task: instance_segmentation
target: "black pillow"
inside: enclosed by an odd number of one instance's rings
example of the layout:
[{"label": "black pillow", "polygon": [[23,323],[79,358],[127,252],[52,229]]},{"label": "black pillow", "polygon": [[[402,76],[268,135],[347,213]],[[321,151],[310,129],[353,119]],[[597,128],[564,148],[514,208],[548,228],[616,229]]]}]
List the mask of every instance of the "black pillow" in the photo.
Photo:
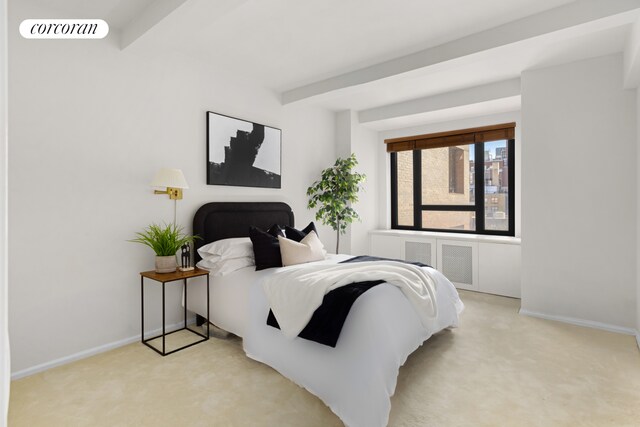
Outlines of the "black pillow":
[{"label": "black pillow", "polygon": [[301,230],[298,230],[294,228],[289,226],[285,226],[285,232],[286,238],[299,242],[308,234],[312,231],[316,232],[316,236],[318,234],[315,226],[314,222],[310,222],[308,226]]},{"label": "black pillow", "polygon": [[256,271],[276,267],[282,267],[282,262],[279,244],[277,236],[284,236],[284,234],[278,225],[273,225],[265,232],[255,227],[251,226],[249,230],[249,236],[252,241],[256,267]]}]

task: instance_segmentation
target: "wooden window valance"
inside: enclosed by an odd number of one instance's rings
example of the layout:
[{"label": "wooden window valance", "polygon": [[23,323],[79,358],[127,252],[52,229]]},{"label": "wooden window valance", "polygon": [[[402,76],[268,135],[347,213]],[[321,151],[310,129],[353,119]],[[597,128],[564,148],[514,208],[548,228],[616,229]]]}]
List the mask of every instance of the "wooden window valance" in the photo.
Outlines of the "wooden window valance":
[{"label": "wooden window valance", "polygon": [[499,140],[509,140],[515,138],[515,122],[474,128],[405,137],[384,140],[387,152],[394,152],[447,147]]}]

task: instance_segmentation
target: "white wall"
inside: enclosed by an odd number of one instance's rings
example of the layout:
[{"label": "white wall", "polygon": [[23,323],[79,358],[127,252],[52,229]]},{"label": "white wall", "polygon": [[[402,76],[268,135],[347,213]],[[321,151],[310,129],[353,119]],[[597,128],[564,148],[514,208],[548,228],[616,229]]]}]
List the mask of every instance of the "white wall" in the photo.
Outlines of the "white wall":
[{"label": "white wall", "polygon": [[384,140],[393,138],[425,134],[478,127],[512,122],[516,122],[515,137],[515,208],[516,212],[515,223],[515,236],[520,237],[521,223],[521,147],[521,115],[519,111],[503,113],[443,122],[379,132],[377,149],[378,153],[378,198],[382,202],[378,204],[378,223],[377,228],[386,229],[391,228],[390,207],[390,156],[386,151]]},{"label": "white wall", "polygon": [[7,243],[7,181],[8,167],[7,144],[7,71],[6,67],[7,61],[7,12],[5,0],[0,0],[0,154],[0,203],[0,427],[6,426],[9,400],[10,362],[8,320],[8,302]]},{"label": "white wall", "polygon": [[[313,212],[307,210],[305,190],[335,158],[333,113],[311,108],[282,107],[276,94],[225,75],[197,59],[170,53],[145,57],[119,50],[115,34],[104,40],[24,40],[17,34],[20,20],[36,16],[56,17],[55,13],[14,1],[10,7],[9,120],[10,283],[9,309],[14,373],[139,335],[140,311],[139,271],[153,269],[153,254],[147,247],[127,242],[136,231],[152,222],[171,221],[173,205],[167,196],[154,196],[148,184],[157,170],[162,166],[182,168],[190,186],[178,206],[178,222],[190,229],[196,207],[211,201],[285,201],[294,209],[298,226],[313,220]],[[282,128],[282,190],[206,185],[205,111],[209,110]],[[158,292],[148,285],[147,322],[150,330],[160,325]],[[179,285],[168,296],[168,324],[179,320]],[[329,249],[336,243],[331,229],[320,226],[320,235]]]},{"label": "white wall", "polygon": [[341,239],[340,252],[356,255],[364,255],[368,253],[369,246],[368,241],[368,232],[377,228],[378,220],[378,187],[379,183],[377,133],[360,125],[357,117],[357,113],[351,110],[347,110],[336,113],[336,145],[337,155],[341,157],[347,157],[354,152],[358,161],[357,172],[366,174],[366,179],[358,196],[360,200],[352,206],[360,215],[361,221],[353,222]]},{"label": "white wall", "polygon": [[550,316],[587,321],[593,325],[618,328],[634,328],[636,319],[636,270],[637,182],[636,104],[634,91],[625,91],[622,86],[622,55],[613,55],[522,73],[522,114],[523,120],[522,143],[522,307],[524,311]]},{"label": "white wall", "polygon": [[379,161],[378,132],[366,128],[358,123],[356,113],[352,117],[353,138],[352,143],[352,150],[356,155],[359,162],[357,171],[366,175],[366,180],[363,185],[363,190],[359,194],[359,200],[354,207],[360,213],[361,221],[353,223],[351,227],[351,254],[356,255],[365,255],[369,253],[369,231],[376,229],[379,223],[378,212],[381,201],[379,197],[379,188],[381,181],[378,167]]},{"label": "white wall", "polygon": [[[636,236],[636,285],[637,290],[636,297],[636,337],[637,343],[640,349],[640,220],[637,215],[636,220],[636,227],[637,231]],[[636,210],[637,208],[636,215],[640,214],[640,171],[638,170],[640,167],[640,91],[636,88],[636,98],[637,102],[636,107],[636,125],[637,129],[636,158]]]}]

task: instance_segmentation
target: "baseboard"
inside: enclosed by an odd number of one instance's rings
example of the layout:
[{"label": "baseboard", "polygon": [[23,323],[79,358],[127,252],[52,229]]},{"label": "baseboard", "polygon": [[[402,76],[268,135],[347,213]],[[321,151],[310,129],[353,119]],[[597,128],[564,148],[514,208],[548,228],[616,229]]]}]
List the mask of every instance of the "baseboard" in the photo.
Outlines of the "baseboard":
[{"label": "baseboard", "polygon": [[532,311],[524,309],[520,309],[519,314],[543,319],[557,321],[574,325],[586,327],[624,334],[631,335],[636,335],[637,340],[636,331],[632,328],[623,327],[599,322],[563,316],[553,315]]},{"label": "baseboard", "polygon": [[[15,380],[41,372],[52,368],[66,364],[92,356],[101,353],[120,347],[140,341],[140,334],[127,338],[85,350],[77,353],[47,362],[12,373],[11,380]],[[165,327],[166,332],[170,332],[183,327],[183,322],[179,322]],[[145,338],[162,333],[161,327],[145,333]],[[190,325],[195,323],[195,317],[186,322]]]}]

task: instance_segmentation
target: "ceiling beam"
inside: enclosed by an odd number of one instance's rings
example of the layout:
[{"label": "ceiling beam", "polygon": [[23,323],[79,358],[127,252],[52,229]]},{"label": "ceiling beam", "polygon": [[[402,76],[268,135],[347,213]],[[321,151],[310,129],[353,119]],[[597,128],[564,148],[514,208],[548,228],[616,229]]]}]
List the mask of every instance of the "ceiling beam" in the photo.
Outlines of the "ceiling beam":
[{"label": "ceiling beam", "polygon": [[133,19],[121,30],[120,37],[120,48],[123,50],[135,42],[152,28],[189,0],[154,0],[148,7],[143,10],[141,14]]},{"label": "ceiling beam", "polygon": [[517,96],[521,94],[520,78],[516,78],[445,93],[411,100],[360,111],[358,117],[360,123],[367,123],[392,119],[400,117],[404,117],[451,108]]},{"label": "ceiling beam", "polygon": [[[620,25],[620,21],[613,18],[630,13],[637,14],[640,4],[640,0],[582,0],[574,2],[511,22],[456,40],[412,54],[342,74],[283,92],[281,98],[282,104],[289,104],[332,92],[370,83],[407,73],[414,72],[448,62],[467,58],[494,49],[564,30],[576,31],[576,27],[586,24],[595,23],[604,19],[610,19],[609,25]],[[605,29],[608,23],[600,23],[596,28]]]},{"label": "ceiling beam", "polygon": [[413,127],[436,123],[450,123],[456,121],[481,117],[494,116],[498,114],[515,112],[521,110],[521,95],[516,96],[486,101],[473,104],[464,105],[407,116],[388,119],[365,123],[361,123],[362,126],[377,131],[385,131],[395,129],[411,128]]}]

